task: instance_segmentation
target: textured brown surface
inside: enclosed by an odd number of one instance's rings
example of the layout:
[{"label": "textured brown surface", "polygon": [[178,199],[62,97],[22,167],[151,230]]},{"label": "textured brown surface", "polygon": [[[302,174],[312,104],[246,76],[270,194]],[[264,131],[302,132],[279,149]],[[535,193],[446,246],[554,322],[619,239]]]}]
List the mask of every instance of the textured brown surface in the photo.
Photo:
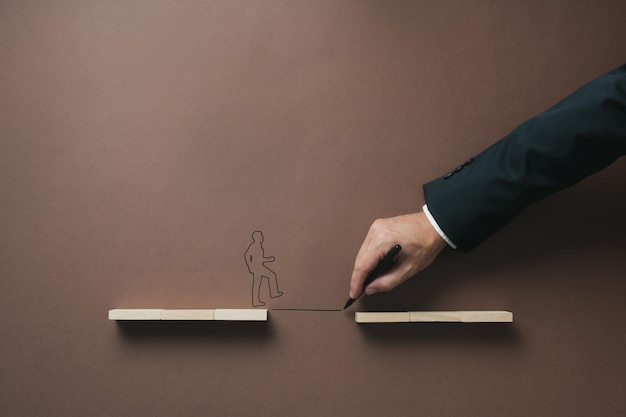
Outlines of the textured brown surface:
[{"label": "textured brown surface", "polygon": [[[446,172],[588,80],[626,62],[626,6],[621,1],[427,2],[326,1],[322,2],[2,1],[0,5],[0,396],[0,414],[4,416],[426,416],[616,416],[626,412],[624,347],[625,289],[624,161],[533,207],[469,255],[447,251],[425,272],[396,291],[355,304],[354,310],[509,310],[515,313],[514,325],[423,325],[357,326],[352,313],[275,311],[271,308],[341,308],[347,297],[353,259],[372,219],[415,211],[423,204],[421,184]],[[284,296],[268,300],[268,323],[157,323],[120,325],[106,319],[110,308],[250,308],[251,279],[242,257],[255,230],[261,230]]]}]

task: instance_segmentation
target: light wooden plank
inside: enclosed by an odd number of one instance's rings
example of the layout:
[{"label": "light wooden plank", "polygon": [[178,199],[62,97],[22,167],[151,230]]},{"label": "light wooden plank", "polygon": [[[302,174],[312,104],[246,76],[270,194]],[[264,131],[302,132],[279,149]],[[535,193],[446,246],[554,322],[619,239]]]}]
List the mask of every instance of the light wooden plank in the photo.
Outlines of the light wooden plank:
[{"label": "light wooden plank", "polygon": [[409,312],[355,312],[355,321],[358,323],[404,323],[410,321]]},{"label": "light wooden plank", "polygon": [[113,309],[109,311],[108,316],[109,320],[160,320],[163,309]]},{"label": "light wooden plank", "polygon": [[214,320],[219,321],[267,321],[267,309],[215,309]]},{"label": "light wooden plank", "polygon": [[215,310],[211,309],[166,309],[161,311],[161,320],[197,320],[210,321],[214,320],[214,316]]},{"label": "light wooden plank", "polygon": [[410,322],[461,322],[462,320],[460,311],[409,311]]},{"label": "light wooden plank", "polygon": [[512,312],[506,311],[461,311],[461,321],[465,323],[492,322],[513,322],[513,316]]},{"label": "light wooden plank", "polygon": [[470,323],[513,322],[513,314],[508,311],[412,311],[410,312],[355,312],[355,321],[358,323],[395,323],[418,322],[455,322]]}]

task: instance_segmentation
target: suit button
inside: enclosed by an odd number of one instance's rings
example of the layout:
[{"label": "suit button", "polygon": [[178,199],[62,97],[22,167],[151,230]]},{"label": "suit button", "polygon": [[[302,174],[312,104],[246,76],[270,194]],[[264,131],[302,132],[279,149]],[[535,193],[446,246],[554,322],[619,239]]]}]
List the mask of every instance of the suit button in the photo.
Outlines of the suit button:
[{"label": "suit button", "polygon": [[450,172],[446,174],[443,178],[445,180],[446,180],[453,176],[455,174],[452,172]]}]

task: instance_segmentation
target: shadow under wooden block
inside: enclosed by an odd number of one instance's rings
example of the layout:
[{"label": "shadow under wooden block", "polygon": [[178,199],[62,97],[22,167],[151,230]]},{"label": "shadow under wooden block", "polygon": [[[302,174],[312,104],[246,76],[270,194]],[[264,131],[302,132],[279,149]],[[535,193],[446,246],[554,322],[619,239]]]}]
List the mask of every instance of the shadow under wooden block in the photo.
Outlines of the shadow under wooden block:
[{"label": "shadow under wooden block", "polygon": [[274,332],[270,321],[217,321],[195,320],[164,320],[158,321],[136,320],[123,320],[116,322],[120,342],[129,346],[144,346],[145,342],[152,342],[169,346],[176,346],[180,343],[200,343],[204,345],[219,348],[232,343],[246,345],[259,342],[266,343],[273,339]]},{"label": "shadow under wooden block", "polygon": [[477,322],[469,324],[460,322],[414,323],[365,323],[357,325],[364,340],[369,346],[391,347],[419,345],[426,348],[430,347],[438,349],[448,345],[453,349],[462,349],[466,348],[477,349],[486,348],[490,349],[496,346],[509,350],[523,350],[523,346],[520,342],[524,336],[516,326],[507,324],[490,322]]}]

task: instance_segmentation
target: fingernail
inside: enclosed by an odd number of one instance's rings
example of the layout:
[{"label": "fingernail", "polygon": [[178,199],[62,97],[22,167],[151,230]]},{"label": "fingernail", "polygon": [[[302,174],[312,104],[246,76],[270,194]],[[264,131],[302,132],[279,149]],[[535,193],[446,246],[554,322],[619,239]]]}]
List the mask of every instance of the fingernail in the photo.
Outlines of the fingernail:
[{"label": "fingernail", "polygon": [[367,295],[371,295],[375,294],[379,292],[380,291],[374,288],[367,288],[365,291],[365,292]]}]

